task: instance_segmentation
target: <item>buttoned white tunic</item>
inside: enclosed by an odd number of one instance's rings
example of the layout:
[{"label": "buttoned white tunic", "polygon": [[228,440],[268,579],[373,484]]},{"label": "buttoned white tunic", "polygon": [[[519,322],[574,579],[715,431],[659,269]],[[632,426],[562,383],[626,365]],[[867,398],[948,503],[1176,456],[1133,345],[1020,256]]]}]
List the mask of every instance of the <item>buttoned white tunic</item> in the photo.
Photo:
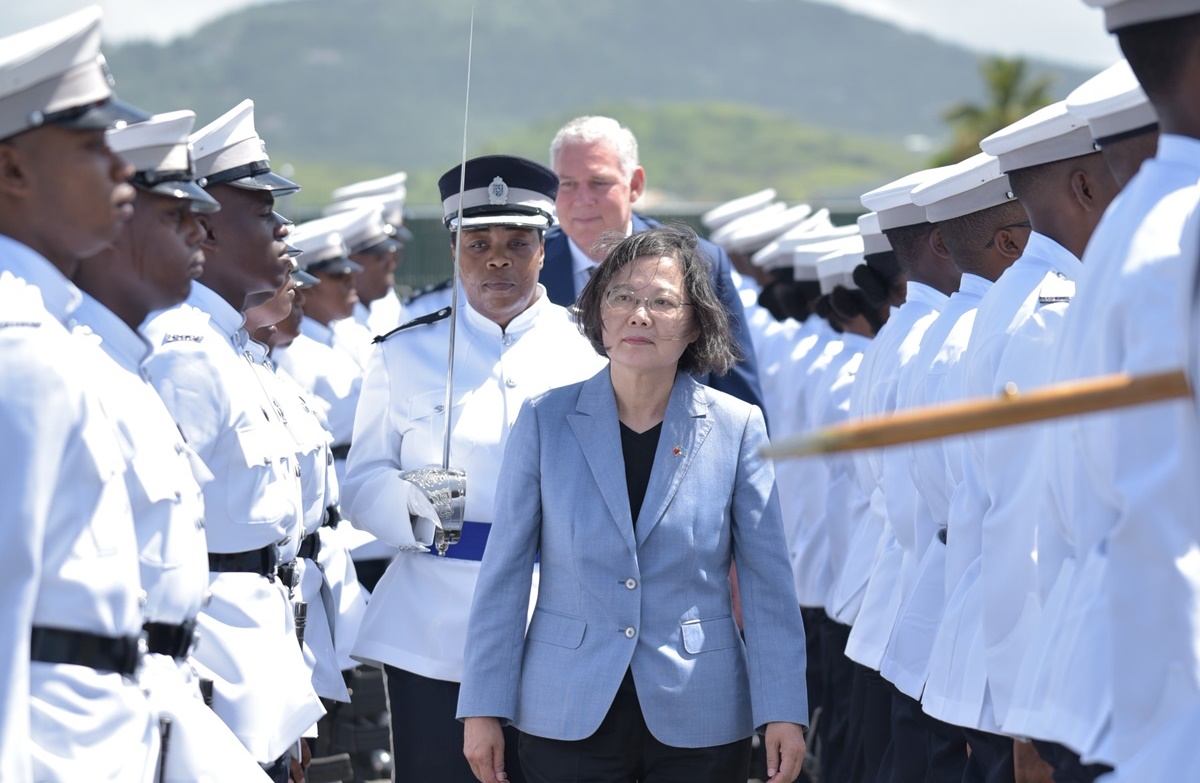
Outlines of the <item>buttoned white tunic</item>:
[{"label": "buttoned white tunic", "polygon": [[[437,556],[424,550],[428,540],[418,540],[406,510],[412,485],[399,478],[399,471],[441,464],[450,322],[447,317],[430,324],[414,326],[393,335],[375,351],[362,389],[343,493],[343,504],[348,520],[401,550],[372,593],[354,651],[355,658],[372,664],[387,664],[433,679],[460,682],[467,621],[479,568],[479,560]],[[550,302],[540,284],[536,301],[503,329],[473,309],[461,291],[456,339],[450,466],[466,471],[466,521],[489,525],[492,519],[493,495],[508,434],[524,400],[549,390],[591,377],[605,362],[579,333],[567,310]]]},{"label": "buttoned white tunic", "polygon": [[[186,302],[152,316],[141,328],[154,349],[147,363],[150,378],[187,441],[213,473],[215,479],[204,486],[208,550],[217,553],[245,552],[273,545],[281,563],[294,559],[303,532],[300,478],[295,445],[246,354],[249,340],[242,326],[245,317],[204,285],[195,284]],[[198,618],[203,642],[193,655],[203,674],[215,680],[213,708],[259,762],[271,762],[284,753],[323,712],[295,636],[293,616],[286,590],[278,580],[251,573],[209,573],[210,602]]]},{"label": "buttoned white tunic", "polygon": [[[948,595],[946,587],[946,567],[947,547],[944,538],[948,523],[950,496],[953,489],[947,467],[947,450],[953,446],[957,455],[960,443],[945,438],[910,445],[897,452],[907,455],[910,479],[917,494],[914,511],[915,549],[922,552],[913,584],[902,605],[880,672],[902,692],[914,699],[920,699],[928,674],[929,659]],[[899,406],[903,408],[935,405],[951,401],[947,388],[947,378],[966,348],[979,301],[993,283],[974,274],[963,274],[960,286],[926,332],[917,356],[901,372],[898,391]]]},{"label": "buttoned white tunic", "polygon": [[[85,293],[75,316],[75,334],[98,345],[112,361],[107,366],[96,363],[97,375],[111,391],[102,402],[131,458],[126,477],[139,545],[141,582],[146,598],[146,621],[178,625],[196,619],[208,590],[208,565],[201,484],[212,479],[210,471],[188,446],[141,366],[151,351],[147,342],[107,308]],[[265,774],[225,724],[204,704],[197,675],[188,661],[153,652],[145,657],[138,679],[158,719],[170,718],[171,727],[163,781],[265,780]]]},{"label": "buttoned white tunic", "polygon": [[[980,587],[983,520],[991,505],[988,493],[988,471],[1009,469],[1014,454],[990,451],[992,462],[984,462],[989,434],[964,437],[961,462],[962,478],[954,489],[949,512],[947,586],[957,577],[944,612],[931,657],[923,707],[928,713],[945,722],[990,731],[999,731],[987,691],[986,656],[982,629],[983,595]],[[968,346],[956,369],[962,387],[956,391],[964,398],[992,397],[1002,389],[1006,380],[998,376],[1001,360],[1014,332],[1036,309],[1041,289],[1049,277],[1072,282],[1078,278],[1082,263],[1051,238],[1032,232],[1022,257],[1006,270],[980,301]],[[958,383],[953,375],[947,384]]]},{"label": "buttoned white tunic", "polygon": [[[902,572],[904,547],[910,540],[911,516],[899,516],[893,521],[892,514],[910,515],[913,504],[911,482],[892,482],[897,488],[891,499],[886,496],[887,486],[885,476],[904,466],[902,449],[867,452],[856,460],[856,471],[864,491],[870,499],[870,512],[874,517],[873,529],[878,530],[877,555],[866,591],[846,648],[847,656],[856,662],[879,671],[901,602],[905,576]],[[863,378],[862,367],[851,400],[851,413],[854,418],[890,414],[896,410],[899,378],[902,368],[916,356],[925,332],[948,301],[948,296],[922,283],[908,281],[906,303],[895,311],[866,351],[867,356],[876,355],[869,368],[870,376]]]},{"label": "buttoned white tunic", "polygon": [[0,235],[0,444],[0,490],[9,514],[0,579],[0,620],[5,642],[0,648],[0,780],[24,783],[35,781],[144,781],[153,771],[157,746],[150,707],[140,688],[119,673],[102,673],[86,667],[29,661],[31,627],[46,626],[109,636],[137,636],[142,626],[137,542],[125,480],[126,455],[100,400],[112,392],[107,383],[90,375],[91,367],[109,360],[94,346],[67,331],[82,294],[46,260],[23,244]]}]

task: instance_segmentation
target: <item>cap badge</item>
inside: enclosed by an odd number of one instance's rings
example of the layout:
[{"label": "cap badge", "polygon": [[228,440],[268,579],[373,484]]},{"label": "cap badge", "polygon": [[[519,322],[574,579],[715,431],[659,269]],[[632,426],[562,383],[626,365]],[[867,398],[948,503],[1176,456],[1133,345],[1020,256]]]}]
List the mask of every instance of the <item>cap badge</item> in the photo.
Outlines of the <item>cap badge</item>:
[{"label": "cap badge", "polygon": [[494,205],[507,205],[509,190],[508,186],[500,176],[496,176],[490,184],[488,189],[489,199],[489,204]]}]

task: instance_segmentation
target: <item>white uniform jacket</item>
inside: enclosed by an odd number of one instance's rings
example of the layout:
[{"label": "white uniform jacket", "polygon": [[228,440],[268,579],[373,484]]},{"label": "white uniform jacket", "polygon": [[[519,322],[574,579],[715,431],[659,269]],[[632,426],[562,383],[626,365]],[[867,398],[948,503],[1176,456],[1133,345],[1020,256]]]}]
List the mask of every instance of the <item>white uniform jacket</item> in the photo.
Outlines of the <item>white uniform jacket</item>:
[{"label": "white uniform jacket", "polygon": [[[956,564],[969,563],[952,589],[934,647],[924,705],[926,711],[943,721],[987,731],[999,731],[987,693],[987,677],[982,626],[983,598],[980,587],[982,526],[991,504],[986,482],[991,465],[985,462],[984,452],[990,433],[964,437],[961,462],[962,477],[951,499],[948,561]],[[981,300],[966,353],[960,361],[962,398],[990,397],[1003,388],[1005,379],[999,377],[1000,362],[1015,330],[1033,314],[1048,276],[1067,281],[1076,280],[1082,267],[1079,260],[1054,240],[1033,232],[1021,258],[1005,271]],[[1008,454],[991,453],[993,460],[1013,461],[1011,450]],[[947,580],[955,576],[956,566],[947,565]]]},{"label": "white uniform jacket", "polygon": [[[246,353],[249,340],[242,327],[243,315],[206,287],[195,283],[186,302],[152,316],[142,327],[154,350],[147,364],[151,380],[190,446],[198,453],[215,477],[203,488],[209,553],[235,553],[275,547],[280,563],[294,560],[303,533],[299,467],[295,444]],[[212,572],[209,578],[210,602],[199,617],[201,639],[194,656],[205,675],[215,680],[213,708],[259,762],[275,761],[323,712],[295,636],[293,615],[286,591],[278,579],[252,573]]]},{"label": "white uniform jacket", "polygon": [[[913,493],[911,482],[899,482],[892,498],[886,496],[886,475],[907,468],[901,448],[865,453],[871,473],[858,476],[869,494],[871,513],[876,515],[875,529],[879,531],[878,554],[862,604],[847,644],[847,654],[852,660],[876,670],[880,668],[900,604],[904,586],[902,570],[904,547],[911,542],[912,518],[905,516],[892,521],[891,516],[901,511],[910,516],[916,503],[906,496]],[[877,353],[868,385],[853,393],[851,407],[852,417],[890,414],[896,410],[899,376],[902,368],[917,355],[925,331],[948,301],[946,295],[924,284],[908,281],[906,302],[890,318],[867,350],[867,354]],[[855,398],[863,400],[861,406],[855,406]]]},{"label": "white uniform jacket", "polygon": [[0,781],[144,781],[153,771],[156,746],[149,703],[134,682],[120,674],[73,665],[30,662],[31,628],[41,626],[113,637],[137,637],[144,620],[139,606],[138,549],[124,476],[127,457],[100,400],[112,392],[109,383],[91,376],[91,368],[108,359],[94,346],[69,334],[68,327],[82,295],[45,259],[24,245],[0,235],[0,444],[0,494],[7,507],[5,546],[0,575],[0,623],[5,639],[0,651]]},{"label": "white uniform jacket", "polygon": [[[913,524],[915,552],[920,552],[916,575],[905,597],[891,636],[881,671],[899,690],[914,699],[920,699],[927,678],[930,655],[946,601],[946,534],[950,497],[952,489],[946,463],[948,441],[940,439],[911,445],[896,452],[908,462],[910,480],[916,492]],[[905,408],[938,404],[949,401],[946,388],[948,374],[966,348],[978,303],[993,283],[976,275],[963,274],[960,286],[926,332],[917,356],[902,370],[898,390],[898,407]]]},{"label": "white uniform jacket", "polygon": [[354,651],[355,658],[378,665],[385,663],[429,678],[460,681],[466,626],[482,553],[492,518],[493,496],[508,433],[525,399],[592,376],[605,362],[582,337],[566,310],[550,302],[540,284],[538,299],[503,329],[473,309],[462,292],[457,323],[450,465],[466,472],[466,522],[462,539],[444,559],[426,551],[406,512],[408,493],[416,489],[400,478],[399,471],[441,464],[450,324],[448,316],[396,332],[374,352],[362,390],[343,492],[343,507],[350,522],[403,551],[394,559],[370,599]]},{"label": "white uniform jacket", "polygon": [[[208,592],[208,564],[201,485],[213,476],[186,443],[159,396],[147,380],[141,365],[150,353],[148,342],[112,312],[85,293],[76,314],[76,334],[97,344],[113,362],[99,369],[112,392],[102,402],[131,458],[126,476],[140,553],[140,570],[147,622],[178,626],[194,623]],[[151,651],[145,658],[138,678],[159,721],[166,717],[171,722],[162,780],[180,783],[192,781],[265,780],[265,774],[229,729],[203,701],[198,679],[187,657]]]}]

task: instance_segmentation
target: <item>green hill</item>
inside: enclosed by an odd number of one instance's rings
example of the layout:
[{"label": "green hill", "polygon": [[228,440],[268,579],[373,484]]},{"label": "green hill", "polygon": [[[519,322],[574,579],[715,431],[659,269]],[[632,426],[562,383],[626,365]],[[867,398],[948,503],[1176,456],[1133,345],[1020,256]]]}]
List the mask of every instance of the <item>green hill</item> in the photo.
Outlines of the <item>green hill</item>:
[{"label": "green hill", "polygon": [[[638,132],[653,187],[693,200],[714,200],[770,184],[794,197],[845,192],[914,165],[902,142],[913,133],[940,139],[944,132],[939,114],[951,103],[982,98],[976,54],[832,7],[796,0],[492,0],[476,4],[469,152],[510,149],[544,160],[550,135],[562,120],[583,113],[613,112]],[[424,173],[438,174],[458,162],[470,0],[293,0],[241,10],[168,45],[137,43],[109,49],[109,58],[122,96],[155,111],[192,107],[203,124],[246,96],[256,100],[258,125],[278,166],[289,164],[306,187],[299,202],[315,206],[337,184],[401,168],[414,174],[411,202],[431,204],[438,200]],[[1087,74],[1049,66],[1061,96]]]}]

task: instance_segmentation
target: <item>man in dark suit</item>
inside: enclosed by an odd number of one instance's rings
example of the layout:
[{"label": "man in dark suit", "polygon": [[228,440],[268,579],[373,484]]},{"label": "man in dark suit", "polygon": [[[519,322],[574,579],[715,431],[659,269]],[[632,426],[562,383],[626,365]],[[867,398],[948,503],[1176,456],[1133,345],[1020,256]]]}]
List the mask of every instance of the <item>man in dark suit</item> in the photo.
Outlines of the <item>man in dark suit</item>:
[{"label": "man in dark suit", "polygon": [[[637,142],[631,131],[608,117],[580,117],[569,122],[556,134],[550,149],[551,166],[560,179],[556,208],[560,225],[550,230],[545,237],[545,262],[539,278],[553,303],[571,306],[604,254],[594,247],[596,240],[606,232],[617,232],[625,235],[659,225],[656,221],[632,213],[632,205],[645,191],[645,172],[638,163]],[[700,241],[711,262],[714,289],[731,316],[731,325],[743,357],[726,376],[699,378],[708,385],[762,408],[762,396],[752,344],[742,306],[730,277],[731,261],[724,250],[705,240]]]}]

